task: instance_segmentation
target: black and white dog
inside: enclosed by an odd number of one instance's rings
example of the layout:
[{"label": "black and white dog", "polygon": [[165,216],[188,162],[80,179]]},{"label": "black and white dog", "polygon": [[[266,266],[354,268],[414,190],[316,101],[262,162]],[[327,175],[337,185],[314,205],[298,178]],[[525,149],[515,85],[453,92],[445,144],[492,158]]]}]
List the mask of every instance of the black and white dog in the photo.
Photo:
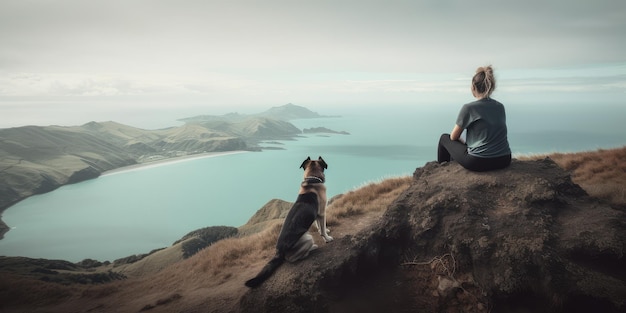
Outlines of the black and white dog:
[{"label": "black and white dog", "polygon": [[277,240],[275,255],[254,278],[246,281],[245,285],[249,287],[257,287],[270,277],[279,266],[285,261],[294,262],[306,258],[310,252],[316,249],[312,235],[308,231],[313,222],[326,243],[334,239],[328,235],[329,231],[326,227],[325,209],[327,202],[324,170],[328,168],[327,163],[320,157],[316,160],[312,160],[309,156],[299,167],[304,169],[304,179],[301,184],[298,197],[285,218],[281,231]]}]

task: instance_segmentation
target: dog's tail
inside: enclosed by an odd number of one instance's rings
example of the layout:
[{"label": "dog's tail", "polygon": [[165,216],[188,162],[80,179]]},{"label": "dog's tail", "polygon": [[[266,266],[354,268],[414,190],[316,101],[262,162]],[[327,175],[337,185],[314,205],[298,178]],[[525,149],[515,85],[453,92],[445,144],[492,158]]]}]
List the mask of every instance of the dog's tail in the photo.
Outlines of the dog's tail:
[{"label": "dog's tail", "polygon": [[272,275],[276,270],[285,260],[283,256],[276,254],[263,268],[257,275],[257,276],[245,282],[245,286],[252,288],[256,287],[260,285]]}]

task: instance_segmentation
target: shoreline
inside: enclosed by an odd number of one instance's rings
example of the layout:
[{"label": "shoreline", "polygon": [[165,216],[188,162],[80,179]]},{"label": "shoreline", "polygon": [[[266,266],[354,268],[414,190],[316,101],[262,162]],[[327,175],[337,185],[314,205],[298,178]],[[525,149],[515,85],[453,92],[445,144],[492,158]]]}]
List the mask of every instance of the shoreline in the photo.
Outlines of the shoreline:
[{"label": "shoreline", "polygon": [[[233,150],[235,151],[211,152],[201,153],[175,157],[166,157],[157,160],[130,165],[117,168],[100,173],[101,174],[93,179],[106,176],[147,169],[163,166],[171,164],[189,161],[198,159],[222,156],[250,152],[246,150]],[[2,219],[3,212],[14,205],[27,198],[27,197],[0,209],[0,240],[4,240],[4,236],[11,228]]]},{"label": "shoreline", "polygon": [[194,154],[176,157],[168,157],[152,161],[140,163],[135,164],[114,169],[106,171],[101,173],[100,177],[118,174],[128,172],[147,169],[178,163],[199,159],[207,158],[230,155],[251,152],[244,150],[233,150],[235,151],[214,152],[210,152]]}]

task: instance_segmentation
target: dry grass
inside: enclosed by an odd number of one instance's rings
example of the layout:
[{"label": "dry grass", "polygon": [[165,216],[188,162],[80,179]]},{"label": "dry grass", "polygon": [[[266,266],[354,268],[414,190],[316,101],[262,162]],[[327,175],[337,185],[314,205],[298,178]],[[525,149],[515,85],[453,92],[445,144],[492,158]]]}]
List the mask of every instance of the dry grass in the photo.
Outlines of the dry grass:
[{"label": "dry grass", "polygon": [[0,304],[0,312],[2,309],[3,305],[11,305],[23,303],[29,303],[43,306],[57,303],[67,299],[79,288],[75,286],[66,286],[53,283],[45,283],[38,280],[27,277],[18,276],[5,273],[0,273],[0,298],[2,301]]},{"label": "dry grass", "polygon": [[220,273],[227,268],[236,265],[243,265],[248,264],[258,258],[259,255],[273,253],[273,249],[279,234],[281,226],[280,222],[275,224],[262,232],[253,235],[239,238],[231,238],[219,241],[203,251],[197,259],[202,259],[196,265],[199,271],[209,273],[214,275]]},{"label": "dry grass", "polygon": [[607,200],[613,203],[622,205],[626,204],[626,161],[626,147],[621,148],[573,153],[555,153],[547,155],[538,155],[519,157],[519,159],[524,160],[543,159],[541,158],[549,157],[565,170],[571,172],[572,180],[586,190],[589,195]]},{"label": "dry grass", "polygon": [[152,286],[167,286],[171,290],[185,290],[188,285],[198,286],[195,288],[210,288],[224,283],[242,269],[261,260],[269,259],[274,253],[274,246],[280,231],[281,223],[275,223],[274,225],[258,233],[243,237],[234,237],[221,240],[202,250],[192,257],[169,266],[158,274],[147,278],[144,284]]},{"label": "dry grass", "polygon": [[404,177],[399,177],[386,179],[377,183],[372,183],[355,190],[348,192],[332,202],[328,209],[327,220],[327,224],[330,226],[336,225],[339,220],[347,217],[359,215],[375,211],[382,211],[386,209],[392,201],[396,199],[402,192],[408,188],[412,179],[409,175]]},{"label": "dry grass", "polygon": [[[222,276],[227,275],[228,269],[234,266],[245,266],[261,259],[268,259],[272,254],[282,223],[278,222],[260,232],[249,236],[231,238],[219,241],[198,253],[197,257],[191,258],[191,267],[194,271],[215,276]],[[339,220],[347,217],[368,212],[385,210],[396,197],[410,185],[411,177],[405,177],[388,179],[378,183],[373,183],[343,195],[329,206],[327,216],[329,226],[332,222],[336,224]],[[181,270],[189,271],[188,265],[182,265]]]},{"label": "dry grass", "polygon": [[[276,241],[282,225],[281,221],[276,221],[263,231],[247,236],[230,238],[219,241],[204,249],[189,259],[174,264],[162,272],[157,282],[153,278],[150,283],[160,285],[177,286],[183,281],[187,284],[198,284],[206,287],[219,285],[225,282],[243,268],[247,268],[250,264],[254,264],[262,260],[269,260],[273,254]],[[408,177],[394,178],[371,184],[345,194],[335,201],[329,206],[327,216],[329,225],[333,223],[337,224],[342,219],[355,215],[376,211],[383,212],[397,196],[408,187],[412,178]]]}]

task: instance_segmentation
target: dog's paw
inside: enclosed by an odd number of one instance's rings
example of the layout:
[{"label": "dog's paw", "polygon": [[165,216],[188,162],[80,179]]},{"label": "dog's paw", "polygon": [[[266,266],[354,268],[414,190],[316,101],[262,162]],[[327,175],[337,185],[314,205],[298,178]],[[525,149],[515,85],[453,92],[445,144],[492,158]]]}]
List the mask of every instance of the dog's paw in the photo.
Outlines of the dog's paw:
[{"label": "dog's paw", "polygon": [[[330,232],[330,229],[328,228],[327,229],[326,227],[325,232],[327,236]],[[322,230],[320,228],[318,231],[320,235],[325,236],[322,234]]]},{"label": "dog's paw", "polygon": [[334,240],[333,237],[327,235],[322,237],[324,238],[324,239],[326,243],[330,242]]}]

